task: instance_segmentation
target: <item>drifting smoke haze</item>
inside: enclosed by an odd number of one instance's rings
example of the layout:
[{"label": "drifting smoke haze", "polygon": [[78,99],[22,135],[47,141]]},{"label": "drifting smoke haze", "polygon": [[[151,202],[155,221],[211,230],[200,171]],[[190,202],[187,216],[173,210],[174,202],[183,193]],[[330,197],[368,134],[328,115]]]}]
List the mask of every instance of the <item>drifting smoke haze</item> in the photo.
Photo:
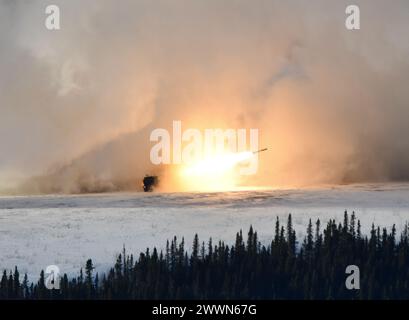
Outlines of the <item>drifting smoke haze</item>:
[{"label": "drifting smoke haze", "polygon": [[409,4],[407,0],[383,1],[378,0],[354,1],[361,8],[361,30],[352,32],[345,29],[345,8],[351,1],[306,0],[164,1],[108,1],[98,0],[76,1],[52,1],[61,9],[61,30],[52,32],[44,27],[46,1],[1,1],[0,8],[0,189],[26,193],[111,191],[136,188],[144,174],[157,172],[149,160],[151,130],[158,127],[171,128],[173,120],[181,120],[183,128],[259,128],[261,146],[270,149],[260,157],[259,173],[250,180],[251,185],[278,186],[395,180],[405,180],[409,178],[409,25]]}]

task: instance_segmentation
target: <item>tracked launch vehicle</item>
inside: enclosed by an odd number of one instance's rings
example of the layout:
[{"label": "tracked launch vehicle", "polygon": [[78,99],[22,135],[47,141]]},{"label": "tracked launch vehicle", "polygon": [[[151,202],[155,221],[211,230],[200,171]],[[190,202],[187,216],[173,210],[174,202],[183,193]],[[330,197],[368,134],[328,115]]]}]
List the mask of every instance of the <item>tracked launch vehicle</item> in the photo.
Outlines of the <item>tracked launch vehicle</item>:
[{"label": "tracked launch vehicle", "polygon": [[143,188],[144,192],[152,192],[155,186],[156,187],[158,184],[159,180],[157,176],[150,176],[148,175],[144,177],[143,182]]}]

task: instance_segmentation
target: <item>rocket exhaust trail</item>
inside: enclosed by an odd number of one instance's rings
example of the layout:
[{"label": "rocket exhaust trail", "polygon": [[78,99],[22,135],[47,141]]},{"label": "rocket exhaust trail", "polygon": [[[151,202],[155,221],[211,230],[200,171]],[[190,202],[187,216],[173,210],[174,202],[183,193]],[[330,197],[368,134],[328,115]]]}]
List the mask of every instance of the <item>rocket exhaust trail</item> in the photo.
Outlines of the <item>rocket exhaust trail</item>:
[{"label": "rocket exhaust trail", "polygon": [[267,149],[269,148],[264,148],[253,152],[253,154],[256,154],[261,152],[269,150]]}]

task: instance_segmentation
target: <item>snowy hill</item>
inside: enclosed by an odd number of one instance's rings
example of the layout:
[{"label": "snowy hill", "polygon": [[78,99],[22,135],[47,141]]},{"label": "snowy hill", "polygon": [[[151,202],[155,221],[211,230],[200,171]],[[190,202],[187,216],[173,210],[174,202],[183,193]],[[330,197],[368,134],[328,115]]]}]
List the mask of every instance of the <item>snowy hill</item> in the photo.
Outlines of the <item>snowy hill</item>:
[{"label": "snowy hill", "polygon": [[260,240],[266,244],[271,240],[277,215],[284,223],[289,213],[293,215],[294,226],[298,235],[302,236],[310,218],[314,221],[318,218],[324,223],[333,217],[342,220],[344,210],[355,211],[363,226],[363,232],[367,233],[372,223],[390,228],[394,223],[400,229],[409,218],[409,184],[372,184],[368,185],[341,186],[316,189],[292,190],[266,190],[213,193],[121,193],[113,194],[0,197],[0,269],[10,269],[17,265],[22,273],[27,272],[32,280],[37,279],[40,270],[51,264],[57,264],[63,273],[74,274],[85,264],[86,259],[92,258],[99,272],[104,271],[113,264],[116,255],[125,244],[127,251],[137,254],[149,247],[155,246],[162,249],[167,240],[174,236],[185,237],[186,247],[190,248],[194,234],[198,233],[200,241],[207,241],[210,236],[214,241],[223,240],[230,243],[234,240],[236,232],[242,228],[245,233],[251,224],[258,232]]}]

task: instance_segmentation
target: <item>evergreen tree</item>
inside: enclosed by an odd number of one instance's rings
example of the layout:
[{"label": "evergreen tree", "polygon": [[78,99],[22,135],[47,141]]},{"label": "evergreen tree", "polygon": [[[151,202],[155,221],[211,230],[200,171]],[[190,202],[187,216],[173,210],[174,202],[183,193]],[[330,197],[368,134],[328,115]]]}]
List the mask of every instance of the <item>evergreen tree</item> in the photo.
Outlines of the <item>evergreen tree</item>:
[{"label": "evergreen tree", "polygon": [[[60,290],[50,290],[45,287],[44,271],[41,271],[39,280],[35,283],[28,284],[27,273],[20,284],[19,268],[15,267],[14,272],[4,270],[0,282],[0,299],[7,299],[409,299],[409,255],[408,224],[405,225],[400,235],[396,235],[396,226],[390,229],[372,226],[369,237],[361,235],[361,223],[353,216],[344,215],[343,224],[331,219],[321,233],[320,228],[320,220],[316,221],[314,235],[313,222],[309,220],[301,247],[296,245],[297,241],[290,214],[285,229],[277,220],[271,245],[266,247],[259,242],[257,233],[251,225],[245,240],[241,231],[236,234],[236,241],[231,247],[220,241],[214,246],[210,237],[207,251],[203,241],[200,251],[198,234],[194,236],[191,255],[185,249],[184,238],[179,245],[175,236],[167,246],[165,256],[154,247],[151,254],[149,248],[134,260],[132,255],[127,254],[124,247],[110,271],[103,274],[101,282],[97,273],[93,279],[94,266],[91,259],[87,260],[85,266],[85,279],[81,268],[78,277],[70,279],[65,273],[60,283]],[[345,267],[350,264],[357,264],[361,270],[361,289],[357,291],[345,289]]]}]

